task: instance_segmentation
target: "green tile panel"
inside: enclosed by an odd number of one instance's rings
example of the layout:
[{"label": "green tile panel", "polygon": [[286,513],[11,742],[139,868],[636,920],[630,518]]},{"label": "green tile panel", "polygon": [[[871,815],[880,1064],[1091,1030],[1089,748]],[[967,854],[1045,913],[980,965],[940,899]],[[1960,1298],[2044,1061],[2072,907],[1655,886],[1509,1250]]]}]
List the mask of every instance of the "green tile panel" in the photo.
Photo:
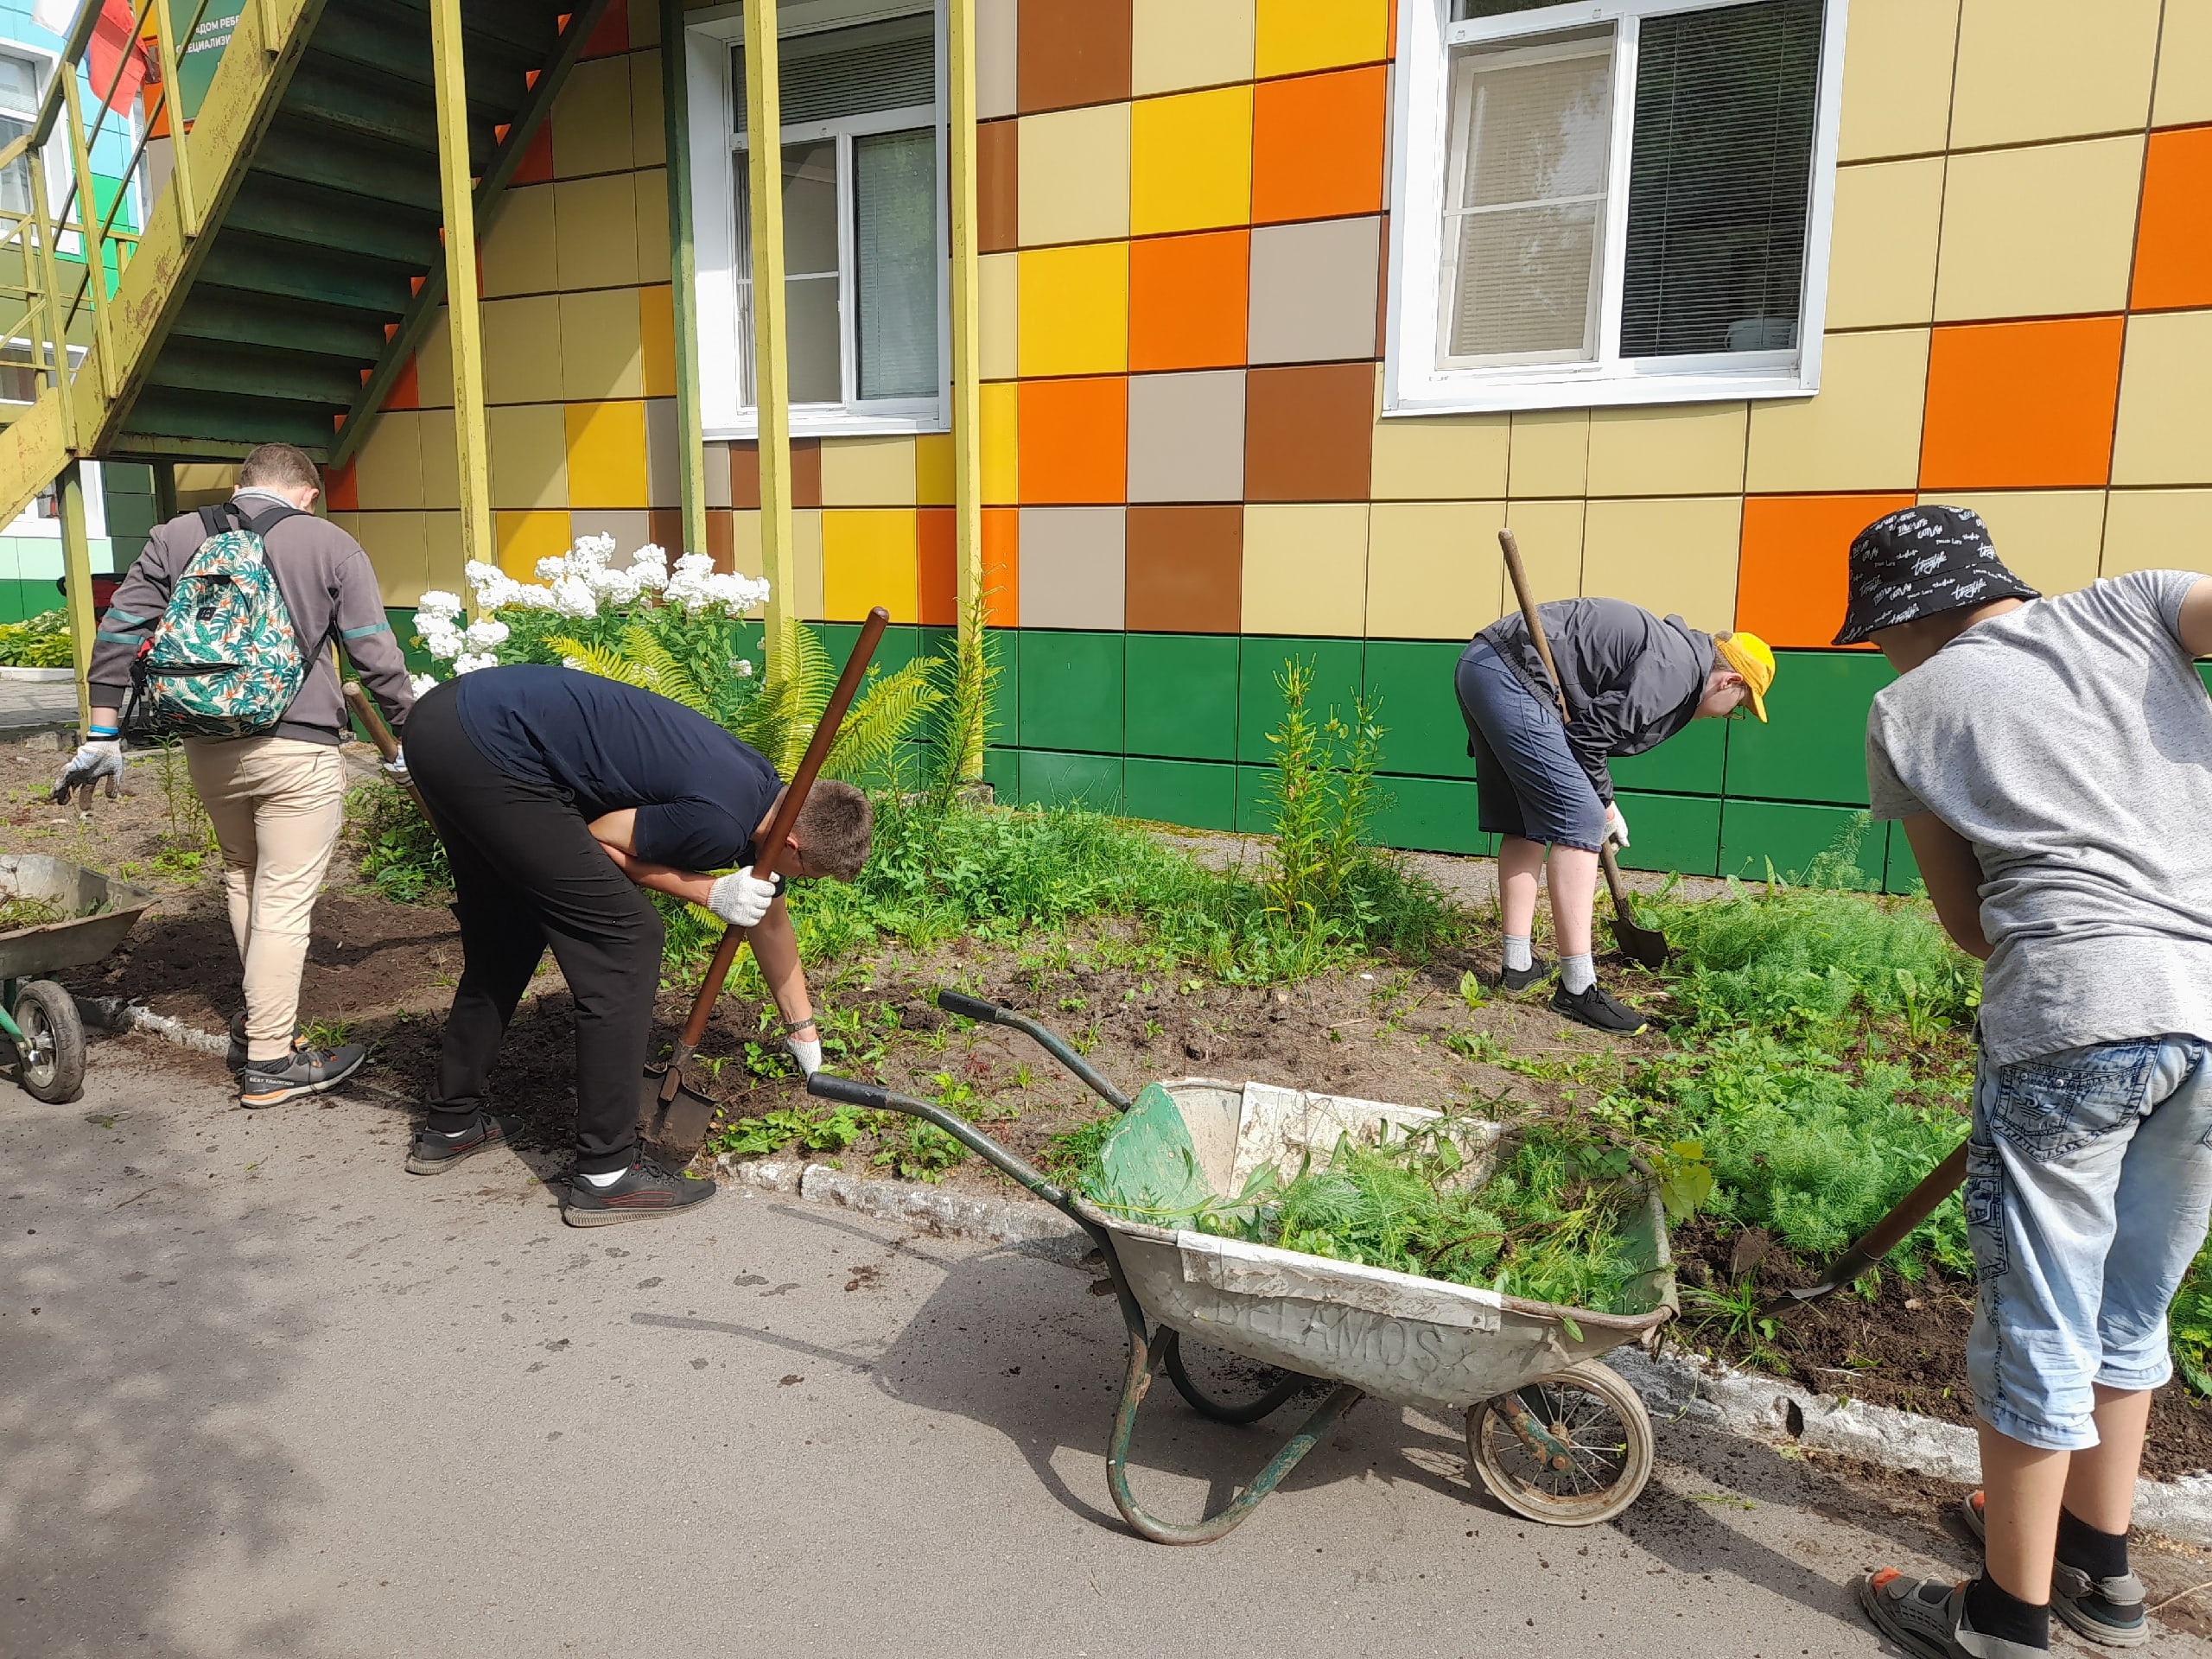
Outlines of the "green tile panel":
[{"label": "green tile panel", "polygon": [[1614,759],[1608,765],[1617,791],[1654,791],[1718,797],[1721,792],[1731,721],[1717,720],[1694,721],[1681,731],[1643,754]]},{"label": "green tile panel", "polygon": [[1479,831],[1476,787],[1471,780],[1387,776],[1376,781],[1382,801],[1372,821],[1376,839],[1382,845],[1407,849],[1468,855],[1494,854],[1496,839]]},{"label": "green tile panel", "polygon": [[1908,838],[1901,823],[1892,823],[1889,827],[1885,890],[1893,893],[1911,893],[1920,887],[1922,877]]},{"label": "green tile panel", "polygon": [[1325,721],[1332,706],[1348,721],[1362,690],[1364,644],[1362,640],[1249,636],[1243,639],[1240,665],[1237,760],[1248,763],[1270,764],[1274,748],[1267,740],[1280,724],[1285,709],[1278,683],[1288,658],[1312,665],[1315,678],[1305,701],[1307,714],[1318,727]]},{"label": "green tile panel", "polygon": [[1865,652],[1791,652],[1780,654],[1775,686],[1766,699],[1770,720],[1765,725],[1748,718],[1729,721],[1725,789],[1730,798],[1864,805],[1867,800],[1865,755],[1866,715],[1873,696],[1896,677],[1878,655]]},{"label": "green tile panel", "polygon": [[1020,772],[1021,804],[1027,806],[1080,805],[1094,810],[1111,813],[1122,810],[1123,760],[1118,755],[1064,753],[1028,749],[1020,752]]},{"label": "green tile panel", "polygon": [[1025,631],[1018,664],[1023,747],[1090,752],[1120,757],[1124,750],[1125,635],[1120,632]]},{"label": "green tile panel", "polygon": [[[1852,808],[1731,798],[1722,804],[1719,874],[1750,880],[1765,880],[1770,861],[1775,874],[1792,881],[1852,828],[1861,813]],[[1867,823],[1859,842],[1857,861],[1872,883],[1878,885],[1887,868],[1888,823]]]},{"label": "green tile panel", "polygon": [[1634,792],[1624,789],[1617,791],[1616,800],[1629,825],[1631,844],[1618,855],[1623,868],[1710,876],[1716,873],[1719,857],[1722,802],[1712,797]]},{"label": "green tile panel", "polygon": [[1124,761],[1122,810],[1133,817],[1201,829],[1229,830],[1236,829],[1238,767],[1211,762],[1132,757]]},{"label": "green tile panel", "polygon": [[1180,634],[1132,633],[1126,636],[1126,742],[1128,754],[1227,762],[1236,759],[1240,643],[1235,637]]},{"label": "green tile panel", "polygon": [[1468,735],[1454,689],[1453,672],[1464,646],[1459,641],[1369,641],[1364,658],[1364,685],[1378,722],[1384,729],[1382,769],[1388,772],[1447,779],[1472,779],[1473,764],[1467,753]]}]

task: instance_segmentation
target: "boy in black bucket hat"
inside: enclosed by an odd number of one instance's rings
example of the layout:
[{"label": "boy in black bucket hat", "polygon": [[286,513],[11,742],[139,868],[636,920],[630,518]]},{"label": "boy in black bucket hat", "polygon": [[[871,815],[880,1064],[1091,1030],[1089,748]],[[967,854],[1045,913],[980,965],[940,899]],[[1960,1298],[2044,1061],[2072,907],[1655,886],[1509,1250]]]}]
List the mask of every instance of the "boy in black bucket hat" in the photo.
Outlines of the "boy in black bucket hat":
[{"label": "boy in black bucket hat", "polygon": [[2094,1643],[2131,1648],[2148,1640],[2143,1586],[2129,1569],[2127,1536],[2152,1392],[2171,1377],[2166,1309],[2205,1236],[2212,1200],[2212,704],[2190,659],[2212,652],[2212,582],[2183,570],[2142,571],[2044,599],[2001,563],[1978,516],[1954,506],[1918,506],[1878,519],[1852,545],[1848,612],[1836,644],[1875,643],[1901,677],[1873,700],[1866,747],[1873,817],[1902,822],[1942,925],[1962,950],[1986,962],[1965,1206],[1979,1291],[1966,1363],[1979,1418],[1984,1489],[1963,1506],[1966,1522],[1986,1541],[1983,1575],[1961,1586],[1882,1568],[1860,1582],[1861,1602],[1883,1631],[1922,1659],[2023,1659],[2048,1651],[2050,1611]]}]

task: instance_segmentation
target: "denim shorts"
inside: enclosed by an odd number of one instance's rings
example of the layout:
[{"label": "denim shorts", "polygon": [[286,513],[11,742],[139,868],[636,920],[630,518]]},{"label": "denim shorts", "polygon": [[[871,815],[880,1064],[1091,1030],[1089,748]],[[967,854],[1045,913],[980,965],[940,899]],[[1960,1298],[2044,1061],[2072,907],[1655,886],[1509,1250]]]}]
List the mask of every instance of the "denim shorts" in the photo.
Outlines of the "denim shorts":
[{"label": "denim shorts", "polygon": [[1998,1067],[1984,1060],[1977,1073],[1964,1203],[1978,1281],[1978,1306],[1967,1350],[1967,1373],[1981,1420],[2012,1439],[2046,1450],[2077,1450],[2097,1445],[2093,1384],[2126,1391],[2156,1389],[2171,1377],[2166,1311],[2206,1234],[2212,1192],[2212,1046],[2196,1037],[2171,1036],[2090,1046]]},{"label": "denim shorts", "polygon": [[1557,709],[1540,700],[1482,636],[1478,636],[1458,661],[1454,682],[1476,767],[1480,830],[1596,853],[1605,835],[1604,805],[1569,746]]}]

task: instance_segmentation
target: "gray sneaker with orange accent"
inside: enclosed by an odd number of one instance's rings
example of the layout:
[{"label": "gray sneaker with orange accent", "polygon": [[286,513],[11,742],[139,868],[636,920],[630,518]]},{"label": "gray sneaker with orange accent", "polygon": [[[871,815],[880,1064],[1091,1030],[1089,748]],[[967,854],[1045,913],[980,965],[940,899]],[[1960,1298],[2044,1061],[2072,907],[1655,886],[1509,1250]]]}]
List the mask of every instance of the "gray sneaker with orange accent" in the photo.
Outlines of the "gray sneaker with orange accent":
[{"label": "gray sneaker with orange accent", "polygon": [[366,1058],[366,1050],[360,1045],[347,1045],[328,1051],[302,1045],[280,1059],[248,1063],[237,1073],[240,1106],[251,1109],[267,1108],[304,1095],[318,1093],[337,1087],[360,1068]]}]

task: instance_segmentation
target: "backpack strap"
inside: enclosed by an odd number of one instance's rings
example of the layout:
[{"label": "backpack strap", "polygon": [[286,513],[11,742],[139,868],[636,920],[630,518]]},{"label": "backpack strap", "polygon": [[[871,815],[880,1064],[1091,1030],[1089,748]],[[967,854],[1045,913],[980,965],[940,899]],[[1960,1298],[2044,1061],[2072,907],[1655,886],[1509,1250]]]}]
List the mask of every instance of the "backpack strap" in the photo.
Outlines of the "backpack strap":
[{"label": "backpack strap", "polygon": [[251,512],[243,509],[234,499],[218,505],[204,506],[197,510],[208,535],[212,537],[233,528],[245,527],[264,539],[274,526],[286,518],[301,515],[301,510],[286,503],[271,501],[257,505]]}]

